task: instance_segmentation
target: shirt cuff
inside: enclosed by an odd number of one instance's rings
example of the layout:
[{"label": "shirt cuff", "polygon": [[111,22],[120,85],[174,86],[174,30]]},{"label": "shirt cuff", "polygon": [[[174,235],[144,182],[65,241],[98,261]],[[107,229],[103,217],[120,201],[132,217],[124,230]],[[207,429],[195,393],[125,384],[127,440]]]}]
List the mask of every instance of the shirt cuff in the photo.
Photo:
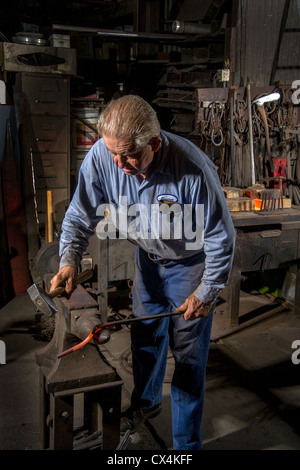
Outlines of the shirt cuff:
[{"label": "shirt cuff", "polygon": [[60,260],[59,269],[66,266],[72,266],[77,268],[78,269],[80,262],[80,257],[75,253],[71,251],[70,251],[62,255],[62,256]]},{"label": "shirt cuff", "polygon": [[212,286],[208,286],[203,283],[201,283],[198,288],[194,291],[194,295],[202,302],[207,304],[211,304],[215,303],[218,297],[222,290],[221,288],[217,288]]}]

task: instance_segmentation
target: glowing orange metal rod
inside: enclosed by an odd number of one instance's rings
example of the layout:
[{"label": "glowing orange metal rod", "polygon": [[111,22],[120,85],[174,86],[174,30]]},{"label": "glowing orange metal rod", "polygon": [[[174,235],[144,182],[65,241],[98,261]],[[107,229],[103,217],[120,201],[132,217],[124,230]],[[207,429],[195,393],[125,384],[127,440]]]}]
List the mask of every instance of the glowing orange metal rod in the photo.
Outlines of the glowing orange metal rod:
[{"label": "glowing orange metal rod", "polygon": [[118,325],[132,323],[138,321],[142,321],[159,319],[165,317],[169,317],[177,315],[182,315],[182,312],[170,312],[172,313],[167,313],[149,316],[143,317],[138,317],[110,322],[105,324],[99,325],[93,328],[93,329],[89,334],[84,340],[73,347],[66,350],[58,354],[56,358],[61,358],[81,348],[87,344],[92,338],[98,336],[101,331],[106,328],[112,327]]}]

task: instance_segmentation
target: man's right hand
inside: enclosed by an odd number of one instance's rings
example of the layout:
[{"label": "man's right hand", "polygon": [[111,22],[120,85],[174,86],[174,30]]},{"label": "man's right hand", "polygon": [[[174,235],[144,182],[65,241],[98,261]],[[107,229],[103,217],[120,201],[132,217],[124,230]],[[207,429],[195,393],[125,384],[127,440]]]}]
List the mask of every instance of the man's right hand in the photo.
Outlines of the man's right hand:
[{"label": "man's right hand", "polygon": [[66,266],[61,268],[57,274],[51,279],[50,283],[51,285],[50,292],[53,290],[58,287],[64,287],[65,289],[66,297],[70,297],[70,296],[75,289],[76,287],[77,270],[76,267],[70,266]]}]

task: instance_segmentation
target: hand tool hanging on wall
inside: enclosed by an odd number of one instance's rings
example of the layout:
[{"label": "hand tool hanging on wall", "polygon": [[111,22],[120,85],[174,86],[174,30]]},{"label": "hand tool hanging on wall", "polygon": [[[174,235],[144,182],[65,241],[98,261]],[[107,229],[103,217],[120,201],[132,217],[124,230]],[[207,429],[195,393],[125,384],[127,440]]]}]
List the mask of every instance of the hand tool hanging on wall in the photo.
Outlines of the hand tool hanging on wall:
[{"label": "hand tool hanging on wall", "polygon": [[266,147],[268,159],[269,173],[273,173],[275,168],[271,155],[270,137],[269,130],[269,123],[264,105],[264,103],[269,102],[275,101],[281,98],[279,93],[274,93],[263,97],[260,97],[254,100],[253,104],[255,104],[261,116],[264,127],[264,131],[266,140]]},{"label": "hand tool hanging on wall", "polygon": [[237,91],[237,87],[230,87],[228,99],[230,111],[230,152],[231,158],[230,157],[231,178],[231,186],[236,186],[236,175],[235,171],[236,165],[235,142],[237,136],[235,132],[235,119],[236,113]]},{"label": "hand tool hanging on wall", "polygon": [[252,110],[251,91],[251,87],[249,83],[248,82],[247,89],[247,93],[248,115],[248,132],[250,151],[251,173],[252,186],[253,184],[254,186],[256,182],[255,169],[255,162],[254,153],[253,136],[252,115]]},{"label": "hand tool hanging on wall", "polygon": [[212,142],[214,146],[218,147],[222,145],[224,141],[224,136],[223,129],[225,128],[224,121],[224,115],[225,104],[219,101],[209,102],[209,106],[205,110],[205,118],[201,122],[201,134],[204,139],[208,142]]},{"label": "hand tool hanging on wall", "polygon": [[209,131],[211,140],[214,145],[214,146],[218,147],[222,145],[224,140],[223,127],[224,105],[220,102],[216,101],[218,102],[211,103],[210,108],[211,108],[210,129]]},{"label": "hand tool hanging on wall", "polygon": [[[294,197],[294,189],[298,187],[298,179],[300,164],[296,154],[300,144],[296,140],[299,118],[292,100],[292,93],[289,87],[283,84],[280,88],[260,87],[251,87],[250,82],[246,88],[238,88],[236,100],[231,101],[230,89],[219,93],[202,90],[198,92],[199,112],[197,121],[201,138],[201,147],[210,157],[217,166],[222,186],[248,187],[267,177],[273,179],[277,174],[277,168],[282,161],[282,149],[288,141],[290,148],[290,181],[285,184],[292,186],[292,193]],[[279,185],[275,181],[274,188]]]},{"label": "hand tool hanging on wall", "polygon": [[179,315],[183,315],[183,312],[173,312],[161,314],[142,317],[138,317],[121,320],[118,320],[96,326],[83,341],[77,344],[77,345],[62,352],[57,355],[57,358],[61,358],[81,348],[87,344],[92,338],[96,338],[100,334],[103,329],[109,328],[120,325],[129,324],[136,322],[150,320],[155,320],[163,318],[168,317]]},{"label": "hand tool hanging on wall", "polygon": [[235,176],[235,149],[234,128],[234,104],[233,97],[231,97],[229,102],[230,104],[230,153],[231,159],[230,157],[231,178],[231,186],[235,186],[236,185]]},{"label": "hand tool hanging on wall", "polygon": [[227,128],[226,125],[225,102],[217,101],[211,101],[205,106],[203,119],[201,119],[200,126],[201,143],[200,148],[210,155],[210,157],[215,164],[219,169],[221,182],[227,177],[227,172],[225,167],[226,163],[225,159],[226,137],[225,133]]}]

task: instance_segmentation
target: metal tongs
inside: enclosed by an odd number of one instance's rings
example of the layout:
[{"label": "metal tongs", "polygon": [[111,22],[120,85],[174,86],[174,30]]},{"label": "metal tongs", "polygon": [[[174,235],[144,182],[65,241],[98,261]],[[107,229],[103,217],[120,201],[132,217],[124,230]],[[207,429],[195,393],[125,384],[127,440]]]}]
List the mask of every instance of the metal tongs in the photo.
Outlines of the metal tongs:
[{"label": "metal tongs", "polygon": [[58,354],[56,358],[61,358],[81,348],[87,344],[93,337],[97,338],[103,329],[113,327],[119,325],[127,324],[139,321],[153,320],[178,315],[182,315],[184,312],[173,312],[161,314],[142,317],[137,317],[121,320],[114,321],[107,323],[102,324],[95,327],[93,329],[89,334],[84,340],[73,347],[66,350]]}]

